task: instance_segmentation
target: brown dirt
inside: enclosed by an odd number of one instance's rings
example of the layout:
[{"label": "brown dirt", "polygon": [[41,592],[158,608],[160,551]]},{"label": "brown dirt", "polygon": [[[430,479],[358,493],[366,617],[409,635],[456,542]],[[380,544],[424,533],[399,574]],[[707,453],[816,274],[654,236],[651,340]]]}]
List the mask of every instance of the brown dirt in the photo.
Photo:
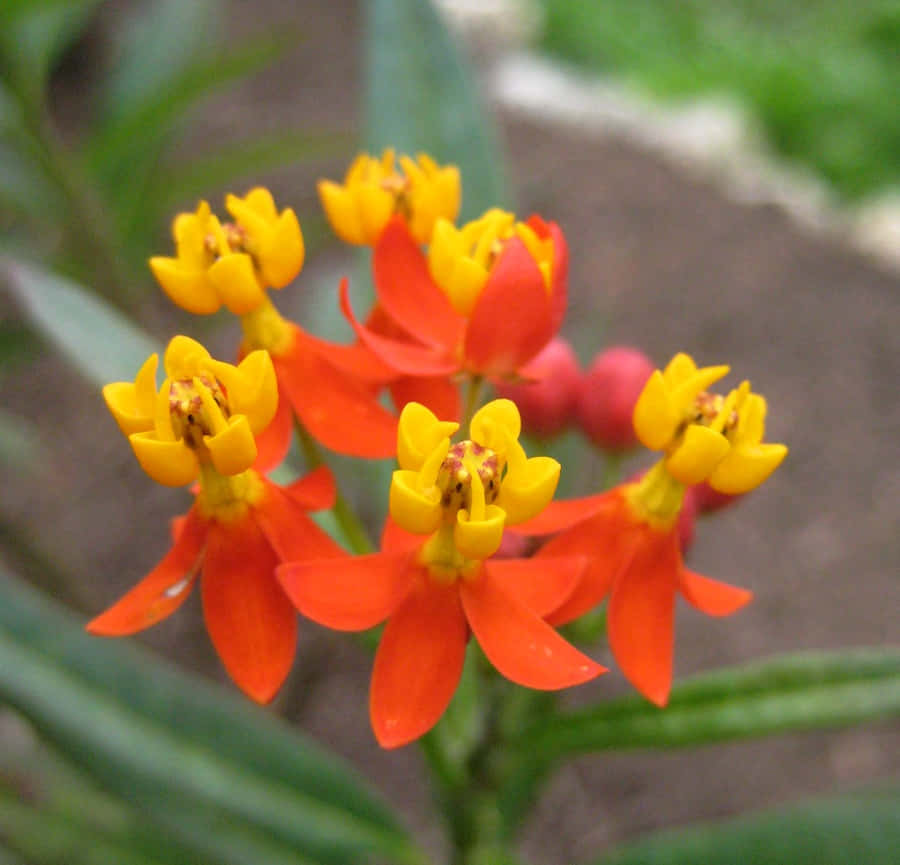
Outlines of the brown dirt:
[{"label": "brown dirt", "polygon": [[[792,454],[773,480],[739,507],[701,523],[690,562],[698,570],[754,589],[756,602],[735,618],[721,621],[678,610],[677,676],[785,651],[898,643],[897,581],[900,570],[898,433],[900,429],[900,300],[898,279],[848,249],[805,233],[772,208],[741,206],[629,143],[502,116],[501,126],[522,213],[537,210],[565,227],[572,252],[572,305],[566,330],[586,362],[600,346],[620,341],[644,347],[659,363],[684,348],[706,363],[727,362],[769,397],[771,440],[788,442]],[[896,729],[881,727],[709,747],[698,751],[583,758],[561,772],[551,784],[525,834],[526,852],[535,863],[566,863],[644,831],[792,801],[808,794],[849,789],[900,773],[900,738]],[[3,406],[39,422],[50,459],[40,483],[8,473],[0,494],[2,519],[39,542],[69,575],[56,591],[86,613],[94,614],[129,587],[166,547],[168,519],[187,498],[149,483],[109,424],[97,395],[50,350],[26,372],[0,384]],[[210,105],[188,134],[191,144],[279,126],[357,130],[361,71],[358,9],[349,1],[292,5],[271,0],[257,4],[230,3],[230,30],[292,22],[306,38],[284,63]],[[346,641],[310,626],[296,670],[276,708],[360,767],[437,850],[442,845],[415,749],[386,754],[373,743],[365,714],[369,658]],[[221,681],[224,677],[207,641],[196,600],[141,639],[159,651]],[[341,174],[344,155],[266,177],[280,200],[314,214],[314,178]],[[313,254],[306,275],[312,285],[350,264],[333,250]],[[148,294],[148,320],[190,329],[190,318],[169,312],[160,296]],[[624,688],[616,673],[582,691],[580,699],[601,699]],[[211,341],[228,354],[235,334],[230,324]],[[298,313],[299,297],[284,301]],[[8,548],[2,558],[19,563]]]}]

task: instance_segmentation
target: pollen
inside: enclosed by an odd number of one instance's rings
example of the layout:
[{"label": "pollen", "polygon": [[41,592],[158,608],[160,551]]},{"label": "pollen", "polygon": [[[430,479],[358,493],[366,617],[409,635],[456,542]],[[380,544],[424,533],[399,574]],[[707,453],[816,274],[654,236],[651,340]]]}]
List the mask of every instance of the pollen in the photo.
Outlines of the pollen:
[{"label": "pollen", "polygon": [[502,474],[504,465],[499,455],[491,449],[467,439],[451,446],[439,470],[436,485],[441,493],[441,504],[446,516],[454,518],[459,510],[471,511],[473,498],[473,482],[483,490],[484,503],[488,505],[495,502],[500,492]]},{"label": "pollen", "polygon": [[225,387],[219,380],[202,374],[191,379],[181,379],[172,381],[169,391],[169,410],[174,434],[192,449],[196,450],[203,446],[203,437],[213,435],[221,428],[221,421],[229,418],[231,412]]}]

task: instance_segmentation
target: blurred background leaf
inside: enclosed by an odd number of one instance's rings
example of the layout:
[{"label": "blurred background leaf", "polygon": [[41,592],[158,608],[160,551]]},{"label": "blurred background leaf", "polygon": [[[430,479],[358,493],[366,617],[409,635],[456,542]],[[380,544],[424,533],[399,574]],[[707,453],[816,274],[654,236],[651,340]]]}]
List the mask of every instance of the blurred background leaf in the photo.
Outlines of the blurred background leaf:
[{"label": "blurred background leaf", "polygon": [[810,730],[900,718],[900,648],[869,648],[781,656],[740,667],[724,669],[687,679],[674,687],[665,711],[636,695],[596,705],[523,730],[520,743],[524,751],[541,759],[611,749],[680,747],[763,736],[798,730]]},{"label": "blurred background leaf", "polygon": [[175,671],[131,645],[88,637],[79,623],[0,570],[0,653],[0,696],[27,718],[56,749],[107,789],[164,824],[188,821],[197,835],[214,841],[221,826],[254,844],[266,838],[275,848],[282,846],[315,862],[338,865],[381,858],[402,864],[423,861],[391,812],[346,766],[269,715],[236,696],[228,698],[207,685]]},{"label": "blurred background leaf", "polygon": [[424,150],[439,161],[457,164],[465,181],[461,220],[473,219],[492,206],[513,207],[494,130],[479,100],[479,90],[471,68],[463,61],[458,47],[430,0],[372,0],[367,4],[366,59],[366,146],[374,152],[389,147],[411,154]]},{"label": "blurred background leaf", "polygon": [[756,865],[847,865],[852,862],[870,865],[895,865],[900,844],[900,789],[894,789],[825,800],[713,824],[665,833],[624,846],[594,861],[594,865],[734,865],[741,862]]}]

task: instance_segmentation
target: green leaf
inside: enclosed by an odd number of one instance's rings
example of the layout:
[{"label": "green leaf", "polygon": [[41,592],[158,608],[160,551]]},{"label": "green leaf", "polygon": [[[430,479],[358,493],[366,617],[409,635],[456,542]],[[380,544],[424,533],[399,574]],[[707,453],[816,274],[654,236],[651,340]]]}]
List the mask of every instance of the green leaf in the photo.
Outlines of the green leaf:
[{"label": "green leaf", "polygon": [[[64,51],[81,33],[100,0],[69,0],[69,2],[48,2],[28,3],[26,10],[6,10],[2,13],[3,27],[0,43],[18,81],[27,86],[32,94],[41,93],[52,68]],[[4,0],[3,7],[9,1]]]},{"label": "green leaf", "polygon": [[175,671],[124,641],[116,643],[87,636],[79,623],[0,571],[0,694],[37,727],[50,742],[104,786],[159,819],[186,812],[225,825],[237,820],[255,833],[266,833],[272,841],[293,845],[299,853],[325,865],[361,862],[376,855],[395,863],[423,862],[392,814],[349,769],[263,711]]},{"label": "green leaf", "polygon": [[652,838],[626,845],[595,861],[594,865],[733,865],[740,862],[755,865],[846,865],[851,862],[869,865],[895,865],[900,844],[900,792],[894,790],[821,801],[680,831],[662,833]]},{"label": "green leaf", "polygon": [[441,162],[451,162],[460,167],[463,184],[463,219],[472,219],[491,207],[509,205],[510,201],[494,132],[486,119],[473,78],[450,34],[432,4],[426,0],[373,0],[368,5],[367,38],[367,145],[374,152],[391,146],[408,153],[427,152]]},{"label": "green leaf", "polygon": [[208,196],[210,190],[304,160],[334,156],[343,152],[350,158],[353,149],[350,138],[342,133],[318,133],[287,131],[230,144],[212,152],[193,155],[189,162],[166,161],[160,168],[160,182],[152,192],[150,205],[159,213],[167,213],[173,208]]},{"label": "green leaf", "polygon": [[117,60],[106,82],[101,97],[103,121],[112,124],[140,110],[142,106],[166,92],[209,45],[223,19],[220,0],[194,0],[188,4],[181,0],[157,0],[140,8],[119,40],[116,49]]},{"label": "green leaf", "polygon": [[612,701],[528,727],[521,733],[520,748],[538,760],[552,760],[566,755],[616,749],[680,747],[756,737],[791,731],[845,726],[900,717],[900,649],[849,649],[835,652],[788,655],[688,679],[674,688],[668,706],[663,710],[636,696]]},{"label": "green leaf", "polygon": [[149,355],[159,350],[157,342],[101,299],[90,294],[87,289],[67,279],[18,261],[6,260],[0,266],[13,292],[18,298],[26,315],[35,326],[58,347],[87,378],[98,385],[117,380],[131,380]]}]

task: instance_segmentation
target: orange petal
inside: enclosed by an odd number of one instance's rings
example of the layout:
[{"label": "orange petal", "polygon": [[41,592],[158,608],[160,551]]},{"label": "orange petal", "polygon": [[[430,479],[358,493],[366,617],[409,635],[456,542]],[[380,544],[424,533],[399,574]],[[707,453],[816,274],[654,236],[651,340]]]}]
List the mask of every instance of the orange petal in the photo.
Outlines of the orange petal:
[{"label": "orange petal", "polygon": [[554,690],[586,682],[606,670],[573,647],[521,600],[506,591],[506,587],[492,578],[489,571],[483,570],[475,579],[461,583],[460,592],[466,616],[474,634],[488,658],[501,674],[521,685],[543,690]]},{"label": "orange petal", "polygon": [[612,498],[608,492],[597,495],[576,499],[553,501],[548,504],[541,513],[531,519],[516,526],[516,531],[521,534],[532,535],[539,535],[555,533],[567,529],[584,520],[601,510],[612,508]]},{"label": "orange petal", "polygon": [[493,559],[484,563],[493,580],[508,594],[516,597],[535,613],[542,618],[555,611],[571,594],[582,575],[588,562],[586,558],[579,556],[553,557],[511,559]]},{"label": "orange petal", "polygon": [[275,578],[277,555],[252,518],[224,524],[211,523],[202,578],[202,592],[204,616],[211,639],[228,673],[238,686],[253,699],[261,703],[269,702],[275,695],[287,676],[294,659],[297,635],[297,615]]},{"label": "orange petal", "polygon": [[295,341],[290,354],[273,359],[280,387],[297,416],[311,435],[328,448],[337,452],[360,457],[377,458],[392,456],[396,451],[396,418],[379,404],[369,389],[334,367],[300,341]]},{"label": "orange petal", "polygon": [[635,544],[632,557],[617,576],[610,600],[608,614],[609,642],[615,658],[623,673],[636,689],[657,705],[664,706],[667,702],[671,686],[674,636],[674,602],[681,562],[676,531],[662,533],[648,527]]},{"label": "orange petal", "polygon": [[[631,549],[636,528],[621,511],[604,508],[603,512],[597,514],[552,539],[539,550],[536,558],[563,556],[578,554],[588,557],[589,563],[580,580],[567,600],[546,619],[553,625],[558,626],[569,622],[588,612],[598,605],[611,590],[618,573],[631,556]],[[622,500],[612,496],[607,500],[611,506]]]},{"label": "orange petal", "polygon": [[313,511],[333,508],[336,499],[337,489],[333,473],[327,466],[321,466],[282,489],[305,510]]},{"label": "orange petal", "polygon": [[753,592],[711,579],[682,567],[679,582],[680,591],[687,601],[702,612],[711,616],[728,616],[752,601]]},{"label": "orange petal", "polygon": [[378,300],[391,317],[406,330],[424,343],[451,350],[457,345],[463,334],[465,319],[456,313],[445,294],[431,279],[426,260],[419,247],[410,235],[403,218],[395,217],[389,222],[376,243],[373,255],[373,273]]},{"label": "orange petal", "polygon": [[189,594],[197,574],[208,525],[192,508],[184,518],[180,518],[177,530],[173,522],[173,545],[157,566],[115,604],[88,624],[85,629],[92,634],[106,636],[121,636],[136,633],[166,618],[182,604]]},{"label": "orange petal", "polygon": [[384,337],[363,326],[355,317],[349,300],[347,279],[340,285],[341,299],[341,309],[362,342],[381,360],[399,372],[415,376],[439,376],[446,375],[458,371],[459,365],[443,348],[425,347],[406,342],[401,342]]},{"label": "orange petal", "polygon": [[276,485],[264,479],[265,489],[264,497],[251,511],[252,516],[281,562],[346,556],[345,551],[307,516],[305,509],[294,497]]},{"label": "orange petal", "polygon": [[550,312],[550,303],[540,270],[521,240],[513,238],[508,241],[478,299],[472,312],[465,338],[465,359],[471,369],[490,375],[503,375],[514,371],[540,351],[553,335]]},{"label": "orange petal", "polygon": [[398,374],[395,370],[384,363],[369,349],[362,343],[345,344],[331,343],[295,327],[294,339],[303,341],[309,349],[323,357],[333,366],[352,377],[366,383],[377,384],[384,384],[396,378]]},{"label": "orange petal", "polygon": [[264,430],[256,435],[257,457],[253,468],[260,473],[265,473],[279,465],[284,459],[291,445],[293,417],[290,404],[286,397],[279,393],[279,400],[276,412],[272,420]]},{"label": "orange petal", "polygon": [[300,612],[314,621],[336,630],[357,631],[369,629],[383,621],[396,609],[412,586],[412,559],[409,552],[387,554],[380,553],[341,559],[290,562],[278,568],[278,578],[284,590]]},{"label": "orange petal", "polygon": [[552,333],[556,333],[561,325],[567,309],[567,291],[569,259],[567,242],[561,229],[555,222],[547,223],[537,215],[533,215],[527,220],[527,224],[541,239],[551,236],[553,244],[553,257],[551,277],[551,325]]},{"label": "orange petal", "polygon": [[426,539],[423,535],[414,534],[404,529],[389,516],[385,522],[381,538],[381,551],[386,552],[395,552],[415,550],[422,546]]},{"label": "orange petal", "polygon": [[461,404],[458,385],[446,376],[434,377],[416,377],[406,376],[398,379],[390,384],[389,387],[394,404],[400,412],[408,402],[417,402],[425,406],[443,421],[459,421],[461,414]]},{"label": "orange petal", "polygon": [[453,695],[462,672],[468,633],[456,586],[438,586],[425,577],[390,617],[376,655],[370,691],[370,718],[376,738],[382,747],[393,748],[409,743],[430,730],[443,714]]}]

